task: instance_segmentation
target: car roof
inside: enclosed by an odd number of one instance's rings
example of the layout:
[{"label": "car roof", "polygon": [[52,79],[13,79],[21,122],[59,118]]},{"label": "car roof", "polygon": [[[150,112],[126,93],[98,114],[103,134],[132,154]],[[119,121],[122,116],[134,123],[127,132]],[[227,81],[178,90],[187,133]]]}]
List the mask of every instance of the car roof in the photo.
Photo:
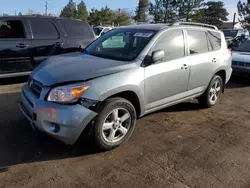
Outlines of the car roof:
[{"label": "car roof", "polygon": [[185,22],[169,22],[171,23],[167,23],[149,24],[141,24],[125,26],[121,26],[120,28],[135,29],[154,30],[157,31],[162,30],[168,28],[179,28],[177,27],[183,28],[183,27],[187,28],[191,28],[202,29],[211,30],[215,31],[220,32],[215,26],[204,24],[189,22],[191,23]]},{"label": "car roof", "polygon": [[[0,16],[0,18],[9,19],[24,18],[32,18],[47,19],[52,19],[71,20],[80,21],[84,21],[82,20],[71,18],[67,18],[61,17],[51,16],[35,15],[22,15],[20,16]],[[86,22],[85,20],[84,22]]]},{"label": "car roof", "polygon": [[125,28],[138,29],[153,30],[157,30],[155,31],[160,30],[165,28],[169,25],[165,24],[140,24],[136,25],[122,26],[119,28]]}]

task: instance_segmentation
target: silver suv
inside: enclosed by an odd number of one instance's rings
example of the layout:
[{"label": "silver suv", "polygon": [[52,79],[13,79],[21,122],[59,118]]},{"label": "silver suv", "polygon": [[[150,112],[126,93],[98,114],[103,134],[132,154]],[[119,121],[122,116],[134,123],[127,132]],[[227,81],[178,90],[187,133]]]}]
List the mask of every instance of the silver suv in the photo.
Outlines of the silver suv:
[{"label": "silver suv", "polygon": [[152,24],[128,26],[115,29],[105,34],[96,40],[80,53],[74,53],[52,57],[44,62],[33,71],[27,84],[24,85],[21,97],[20,109],[30,122],[33,128],[40,130],[69,145],[74,144],[85,128],[89,127],[97,144],[101,149],[109,150],[125,142],[131,135],[135,127],[136,119],[150,113],[184,101],[191,98],[196,98],[203,106],[211,107],[217,103],[224,90],[225,84],[229,81],[232,71],[231,64],[232,58],[223,33],[213,26],[195,23],[171,23],[169,24]]}]

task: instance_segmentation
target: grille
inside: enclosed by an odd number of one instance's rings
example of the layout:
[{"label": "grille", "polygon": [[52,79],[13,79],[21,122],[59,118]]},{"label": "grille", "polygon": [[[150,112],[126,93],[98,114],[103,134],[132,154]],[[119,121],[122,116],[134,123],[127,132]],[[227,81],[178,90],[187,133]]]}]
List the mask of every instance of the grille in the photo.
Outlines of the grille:
[{"label": "grille", "polygon": [[250,63],[244,62],[233,61],[232,64],[237,66],[250,67]]},{"label": "grille", "polygon": [[36,96],[39,98],[43,87],[42,83],[39,82],[34,79],[30,78],[28,82],[28,84],[31,90],[35,95]]}]

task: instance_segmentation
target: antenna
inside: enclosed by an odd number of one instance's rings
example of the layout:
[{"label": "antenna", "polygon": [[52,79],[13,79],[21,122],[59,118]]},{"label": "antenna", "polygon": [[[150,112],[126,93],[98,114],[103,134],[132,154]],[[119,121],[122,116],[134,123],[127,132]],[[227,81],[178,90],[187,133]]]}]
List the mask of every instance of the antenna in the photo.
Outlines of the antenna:
[{"label": "antenna", "polygon": [[46,0],[45,11],[46,16],[47,16],[48,8],[48,4]]}]

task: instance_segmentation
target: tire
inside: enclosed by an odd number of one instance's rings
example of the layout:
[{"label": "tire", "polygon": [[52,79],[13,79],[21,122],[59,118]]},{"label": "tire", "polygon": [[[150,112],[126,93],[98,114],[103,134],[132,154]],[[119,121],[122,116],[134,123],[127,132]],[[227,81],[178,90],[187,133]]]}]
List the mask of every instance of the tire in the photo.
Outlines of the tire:
[{"label": "tire", "polygon": [[[208,87],[203,95],[198,98],[199,103],[204,107],[207,108],[213,107],[216,103],[217,104],[221,96],[224,85],[221,77],[217,75],[215,75],[212,79]],[[217,85],[215,84],[219,84],[219,86]],[[213,96],[215,97],[212,97]]]},{"label": "tire", "polygon": [[120,145],[128,140],[132,134],[134,130],[136,122],[136,111],[134,107],[128,100],[121,98],[110,98],[103,102],[98,110],[99,114],[94,121],[94,138],[97,145],[100,149],[105,150],[110,150]]}]

